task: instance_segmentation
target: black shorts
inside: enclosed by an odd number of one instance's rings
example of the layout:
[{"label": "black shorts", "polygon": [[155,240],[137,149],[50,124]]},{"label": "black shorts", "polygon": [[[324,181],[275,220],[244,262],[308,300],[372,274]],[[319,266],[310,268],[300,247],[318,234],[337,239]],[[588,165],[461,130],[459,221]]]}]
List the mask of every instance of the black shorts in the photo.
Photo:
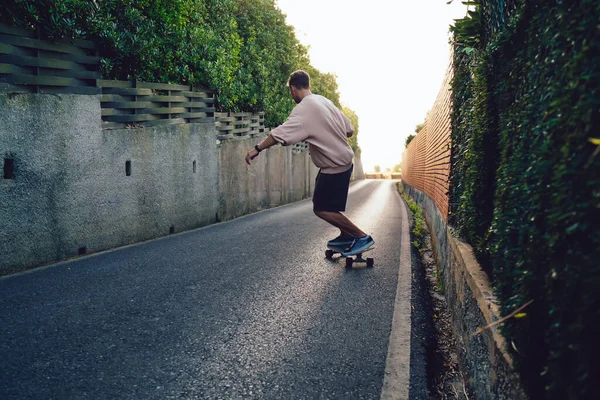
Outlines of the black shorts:
[{"label": "black shorts", "polygon": [[347,171],[335,174],[324,174],[320,170],[316,178],[315,188],[313,196],[314,211],[345,211],[349,187],[353,166],[351,166]]}]

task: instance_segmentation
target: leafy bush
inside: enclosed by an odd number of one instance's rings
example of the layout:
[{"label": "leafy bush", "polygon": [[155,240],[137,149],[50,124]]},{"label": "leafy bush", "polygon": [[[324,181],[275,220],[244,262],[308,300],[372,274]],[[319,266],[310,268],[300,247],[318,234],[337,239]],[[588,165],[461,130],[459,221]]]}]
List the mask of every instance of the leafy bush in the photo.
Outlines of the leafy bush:
[{"label": "leafy bush", "polygon": [[413,230],[412,228],[413,240],[412,245],[421,253],[425,250],[425,239],[428,232],[426,228],[426,220],[423,211],[411,197],[403,192],[402,186],[401,182],[396,185],[403,199],[404,199],[408,206],[413,218]]},{"label": "leafy bush", "polygon": [[[600,330],[600,230],[595,221],[600,221],[600,159],[594,139],[600,128],[600,32],[597,26],[600,15],[600,3],[595,0],[568,1],[512,1],[509,8],[501,2],[483,1],[481,30],[456,35],[455,70],[452,123],[453,146],[451,203],[455,203],[452,222],[493,268],[496,289],[504,316],[533,299],[524,318],[506,320],[503,330],[530,398],[569,399],[591,398],[598,392],[600,379],[600,354],[596,343]],[[480,42],[469,37],[480,34]]]},{"label": "leafy bush", "polygon": [[286,24],[284,15],[271,0],[106,0],[102,1],[82,0],[8,0],[0,4],[0,22],[38,30],[43,37],[56,38],[68,37],[92,40],[99,45],[102,57],[102,74],[104,78],[124,80],[135,79],[151,82],[199,84],[217,89],[218,109],[230,111],[266,111],[266,126],[274,126],[283,122],[294,105],[285,84],[291,71],[302,68],[311,74],[314,93],[325,95],[340,107],[338,88],[335,75],[320,72],[311,65],[306,48],[296,38],[293,27]]},{"label": "leafy bush", "polygon": [[461,81],[457,78],[454,82],[455,87],[461,84],[469,88],[458,88],[452,93],[456,105],[453,117],[456,136],[463,139],[453,141],[456,156],[451,180],[453,184],[454,208],[451,213],[453,220],[457,227],[457,232],[471,244],[480,263],[489,276],[493,279],[489,250],[489,229],[493,218],[497,160],[497,129],[493,107],[494,101],[489,81],[491,72],[490,55],[485,51],[476,51],[465,57],[458,55],[454,62],[466,61],[469,75]]}]

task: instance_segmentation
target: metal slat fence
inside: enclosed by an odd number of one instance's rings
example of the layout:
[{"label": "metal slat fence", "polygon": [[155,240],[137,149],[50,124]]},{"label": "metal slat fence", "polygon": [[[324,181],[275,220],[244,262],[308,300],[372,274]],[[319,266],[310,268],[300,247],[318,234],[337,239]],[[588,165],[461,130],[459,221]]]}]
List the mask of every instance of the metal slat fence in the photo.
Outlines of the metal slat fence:
[{"label": "metal slat fence", "polygon": [[[50,93],[100,95],[101,107],[102,129],[131,128],[202,122],[216,123],[217,139],[226,140],[238,137],[253,137],[266,134],[271,130],[265,127],[265,113],[215,113],[216,98],[214,90],[195,85],[184,85],[128,81],[102,80],[99,68],[100,57],[94,42],[74,39],[54,41],[39,39],[37,32],[0,24],[0,93]],[[306,151],[306,143],[293,147],[297,151]]]},{"label": "metal slat fence", "polygon": [[0,24],[0,93],[56,93],[79,94],[97,94],[101,91],[96,86],[96,81],[100,76],[98,65],[100,59],[97,49],[92,42],[74,39],[51,42],[39,39],[36,33],[22,29]]},{"label": "metal slat fence", "polygon": [[101,90],[101,101],[103,129],[111,129],[129,127],[145,127],[174,124],[201,122],[214,122],[215,108],[214,109],[215,98],[212,90],[198,86],[150,83],[131,81],[97,80],[97,85]]},{"label": "metal slat fence", "polygon": [[269,129],[265,127],[265,112],[260,112],[256,114],[241,112],[222,112],[220,113],[215,113],[215,118],[217,133],[217,139],[222,140],[226,140],[238,137],[254,137],[269,132]]}]

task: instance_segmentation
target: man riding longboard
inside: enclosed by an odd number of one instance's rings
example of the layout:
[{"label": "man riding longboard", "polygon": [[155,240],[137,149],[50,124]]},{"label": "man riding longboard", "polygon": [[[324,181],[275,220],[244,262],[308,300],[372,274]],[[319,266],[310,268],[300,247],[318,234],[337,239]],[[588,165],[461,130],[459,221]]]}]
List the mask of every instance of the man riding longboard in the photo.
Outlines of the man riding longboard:
[{"label": "man riding longboard", "polygon": [[285,122],[271,131],[270,135],[248,152],[245,159],[248,164],[264,150],[278,143],[287,146],[304,141],[308,143],[312,161],[319,168],[313,197],[314,211],[315,215],[339,229],[341,234],[328,242],[328,247],[344,248],[341,254],[345,257],[360,254],[375,244],[373,238],[360,229],[342,212],[345,211],[352,169],[354,152],[346,140],[354,134],[354,129],[349,119],[327,98],[311,93],[309,73],[301,70],[291,73],[288,83],[291,96],[297,104]]}]

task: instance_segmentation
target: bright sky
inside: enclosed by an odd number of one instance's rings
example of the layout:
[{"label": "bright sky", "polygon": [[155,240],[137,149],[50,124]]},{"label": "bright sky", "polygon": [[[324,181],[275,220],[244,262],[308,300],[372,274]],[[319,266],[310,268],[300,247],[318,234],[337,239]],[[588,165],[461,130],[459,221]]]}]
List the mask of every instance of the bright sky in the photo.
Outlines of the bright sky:
[{"label": "bright sky", "polygon": [[467,8],[458,0],[447,6],[447,0],[415,0],[411,1],[393,0],[277,0],[278,7],[287,15],[287,24],[294,26],[299,40],[310,48],[309,53],[312,65],[323,72],[330,72],[337,75],[341,100],[358,114],[360,131],[358,142],[363,151],[362,158],[366,173],[373,170],[374,165],[380,165],[382,169],[391,168],[400,162],[406,137],[413,132],[416,125],[422,123],[428,110],[432,107],[443,80],[449,61],[448,26],[457,18],[463,18]]}]

